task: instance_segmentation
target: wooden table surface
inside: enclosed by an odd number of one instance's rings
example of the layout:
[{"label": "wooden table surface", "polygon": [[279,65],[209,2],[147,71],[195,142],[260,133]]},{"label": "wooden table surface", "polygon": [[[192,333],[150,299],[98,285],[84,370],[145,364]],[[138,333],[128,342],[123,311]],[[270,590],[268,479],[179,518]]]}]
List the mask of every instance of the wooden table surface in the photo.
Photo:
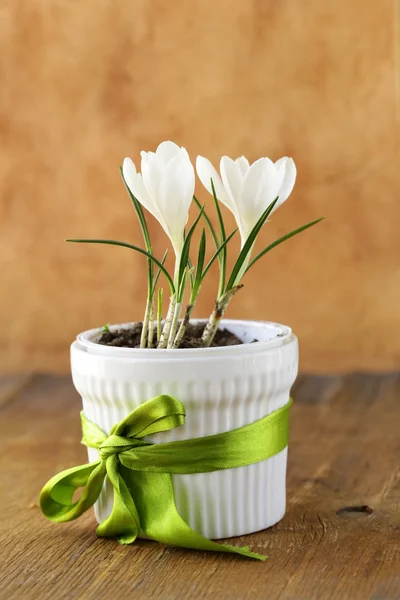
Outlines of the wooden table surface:
[{"label": "wooden table surface", "polygon": [[248,545],[270,556],[265,564],[230,555],[198,552],[166,547],[149,541],[140,541],[130,546],[121,546],[113,540],[96,539],[92,510],[75,522],[60,525],[49,523],[40,513],[37,503],[41,487],[55,472],[86,462],[86,449],[80,444],[79,399],[69,378],[39,375],[0,378],[1,487],[0,536],[0,599],[82,599],[93,600],[129,598],[152,599],[210,599],[399,600],[400,593],[400,374],[381,375],[357,374],[342,377],[300,376],[293,391],[295,402],[292,412],[288,475],[288,503],[286,516],[279,524],[263,532],[235,539],[233,543]]}]

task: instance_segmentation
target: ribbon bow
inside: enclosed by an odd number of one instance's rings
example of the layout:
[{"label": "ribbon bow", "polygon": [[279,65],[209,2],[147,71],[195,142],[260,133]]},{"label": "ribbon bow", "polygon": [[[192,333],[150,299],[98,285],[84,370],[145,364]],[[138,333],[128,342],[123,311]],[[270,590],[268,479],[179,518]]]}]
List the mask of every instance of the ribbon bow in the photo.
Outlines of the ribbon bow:
[{"label": "ribbon bow", "polygon": [[[164,431],[168,431],[185,423],[185,412],[183,404],[171,396],[161,395],[142,404],[112,428],[109,436],[81,413],[83,444],[98,450],[100,457],[98,461],[68,469],[53,477],[44,487],[40,496],[40,506],[43,513],[49,520],[56,522],[67,522],[77,518],[94,504],[100,494],[107,474],[114,491],[112,513],[97,527],[96,534],[102,537],[117,537],[122,544],[133,543],[141,531],[154,540],[167,544],[200,550],[231,552],[265,561],[266,556],[251,552],[248,548],[222,544],[211,541],[192,530],[179,514],[175,504],[171,474],[189,474],[234,468],[262,461],[282,451],[288,444],[288,423],[291,400],[284,407],[253,423],[231,431],[201,438],[156,444],[142,438]],[[73,493],[83,486],[83,491],[77,503],[72,501]]]}]

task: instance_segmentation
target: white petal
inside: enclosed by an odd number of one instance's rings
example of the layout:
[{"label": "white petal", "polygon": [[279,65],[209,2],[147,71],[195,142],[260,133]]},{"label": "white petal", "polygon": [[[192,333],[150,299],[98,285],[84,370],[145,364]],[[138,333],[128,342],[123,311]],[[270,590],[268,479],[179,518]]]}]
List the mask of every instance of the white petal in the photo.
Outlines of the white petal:
[{"label": "white petal", "polygon": [[244,233],[248,235],[255,224],[262,214],[276,197],[281,183],[282,177],[271,160],[265,157],[258,160],[252,164],[244,179],[242,193],[240,197],[240,202],[239,209],[244,224],[243,227]]},{"label": "white petal", "polygon": [[132,159],[128,157],[126,157],[123,162],[123,175],[126,181],[125,173],[129,176],[133,174],[133,175],[137,173],[136,166]]},{"label": "white petal", "polygon": [[[174,158],[182,153],[182,149],[178,145],[171,141],[165,141],[160,143],[156,151],[156,155],[161,164],[165,166]],[[183,148],[184,152],[187,151]]]},{"label": "white petal", "polygon": [[238,220],[240,215],[238,204],[243,182],[243,178],[240,169],[233,159],[227,156],[222,156],[220,163],[220,169],[222,181],[227,194],[227,199],[226,206],[232,211],[235,216],[236,220]]},{"label": "white petal", "polygon": [[288,198],[292,191],[296,180],[296,176],[297,172],[295,164],[292,158],[284,157],[275,162],[275,166],[278,167],[281,165],[285,167],[285,171],[283,181],[280,188],[279,193],[279,199],[277,203],[274,208],[275,210]]},{"label": "white petal", "polygon": [[155,208],[152,200],[148,193],[146,186],[145,186],[141,175],[136,172],[136,167],[130,158],[125,158],[123,164],[123,176],[127,185],[132,193],[137,199],[153,216]]},{"label": "white petal", "polygon": [[141,171],[144,183],[152,200],[156,203],[163,170],[155,153],[151,152],[142,152]]},{"label": "white petal", "polygon": [[220,176],[215,168],[210,161],[206,158],[202,156],[198,156],[196,160],[196,168],[198,176],[203,185],[212,196],[211,178],[213,182],[217,198],[226,205],[229,201]]},{"label": "white petal", "polygon": [[147,151],[149,152],[143,151],[140,152],[141,157],[147,159],[149,157],[155,157],[156,155],[156,153],[155,152]]},{"label": "white petal", "polygon": [[178,156],[169,162],[163,173],[158,198],[158,207],[162,217],[162,222],[160,222],[174,245],[175,251],[179,251],[183,243],[183,236],[184,228],[187,222],[190,205],[193,197],[195,184],[193,164],[183,156]]},{"label": "white petal", "polygon": [[249,162],[243,155],[235,160],[235,163],[238,165],[239,169],[243,176],[244,177],[250,167]]},{"label": "white petal", "polygon": [[275,162],[275,166],[277,177],[277,181],[279,188],[280,189],[283,183],[285,177],[286,167],[286,161],[281,161],[281,159],[279,159],[279,160]]}]

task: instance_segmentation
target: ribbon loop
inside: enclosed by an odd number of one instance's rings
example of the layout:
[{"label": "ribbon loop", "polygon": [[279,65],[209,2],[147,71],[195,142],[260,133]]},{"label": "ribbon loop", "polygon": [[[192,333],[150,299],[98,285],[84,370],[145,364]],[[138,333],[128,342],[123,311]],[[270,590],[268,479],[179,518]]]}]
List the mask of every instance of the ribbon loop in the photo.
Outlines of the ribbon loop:
[{"label": "ribbon loop", "polygon": [[113,433],[131,438],[140,438],[164,431],[167,431],[184,424],[185,418],[185,410],[183,404],[179,401],[171,396],[165,395],[161,395],[141,404],[116,426]]},{"label": "ribbon loop", "polygon": [[[77,518],[94,504],[101,492],[106,472],[106,468],[103,462],[98,461],[93,463],[83,465],[66,470],[53,477],[43,488],[40,497],[40,506],[43,513],[49,520],[56,522],[63,522],[70,521]],[[74,493],[83,486],[83,491],[78,501],[74,503],[72,500]]]},{"label": "ribbon loop", "polygon": [[[202,473],[245,466],[268,459],[282,451],[288,444],[288,422],[291,400],[282,408],[253,423],[231,431],[201,438],[158,444],[154,444],[141,438],[182,425],[185,419],[185,411],[182,403],[171,396],[162,395],[143,403],[112,428],[109,436],[81,413],[83,438],[81,443],[98,450],[100,459],[93,463],[69,469],[53,477],[44,487],[40,496],[40,504],[43,514],[52,521],[59,522],[69,521],[78,517],[95,503],[102,489],[106,474],[114,489],[114,502],[111,515],[99,525],[96,532],[98,536],[117,537],[121,543],[132,543],[141,530],[155,540],[173,545],[202,550],[233,552],[247,557],[265,560],[265,556],[251,552],[246,548],[219,544],[209,540],[192,530],[179,514],[175,504],[171,474]],[[71,501],[75,492],[79,487],[84,487],[78,502]]]}]

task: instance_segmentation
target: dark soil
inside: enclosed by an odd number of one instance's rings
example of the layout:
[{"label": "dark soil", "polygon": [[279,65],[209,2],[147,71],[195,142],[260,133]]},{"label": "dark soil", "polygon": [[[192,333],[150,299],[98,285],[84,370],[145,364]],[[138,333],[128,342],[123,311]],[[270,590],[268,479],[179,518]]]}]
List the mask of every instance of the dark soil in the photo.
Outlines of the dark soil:
[{"label": "dark soil", "polygon": [[[123,329],[115,331],[104,331],[97,343],[104,345],[119,347],[136,348],[140,348],[140,339],[142,328],[142,323],[134,323],[130,329]],[[196,348],[202,347],[201,338],[205,325],[203,324],[189,324],[186,330],[185,335],[179,349]],[[234,334],[225,329],[218,329],[213,342],[212,347],[222,347],[242,344],[242,341]],[[154,345],[156,348],[156,332],[154,335]]]}]

